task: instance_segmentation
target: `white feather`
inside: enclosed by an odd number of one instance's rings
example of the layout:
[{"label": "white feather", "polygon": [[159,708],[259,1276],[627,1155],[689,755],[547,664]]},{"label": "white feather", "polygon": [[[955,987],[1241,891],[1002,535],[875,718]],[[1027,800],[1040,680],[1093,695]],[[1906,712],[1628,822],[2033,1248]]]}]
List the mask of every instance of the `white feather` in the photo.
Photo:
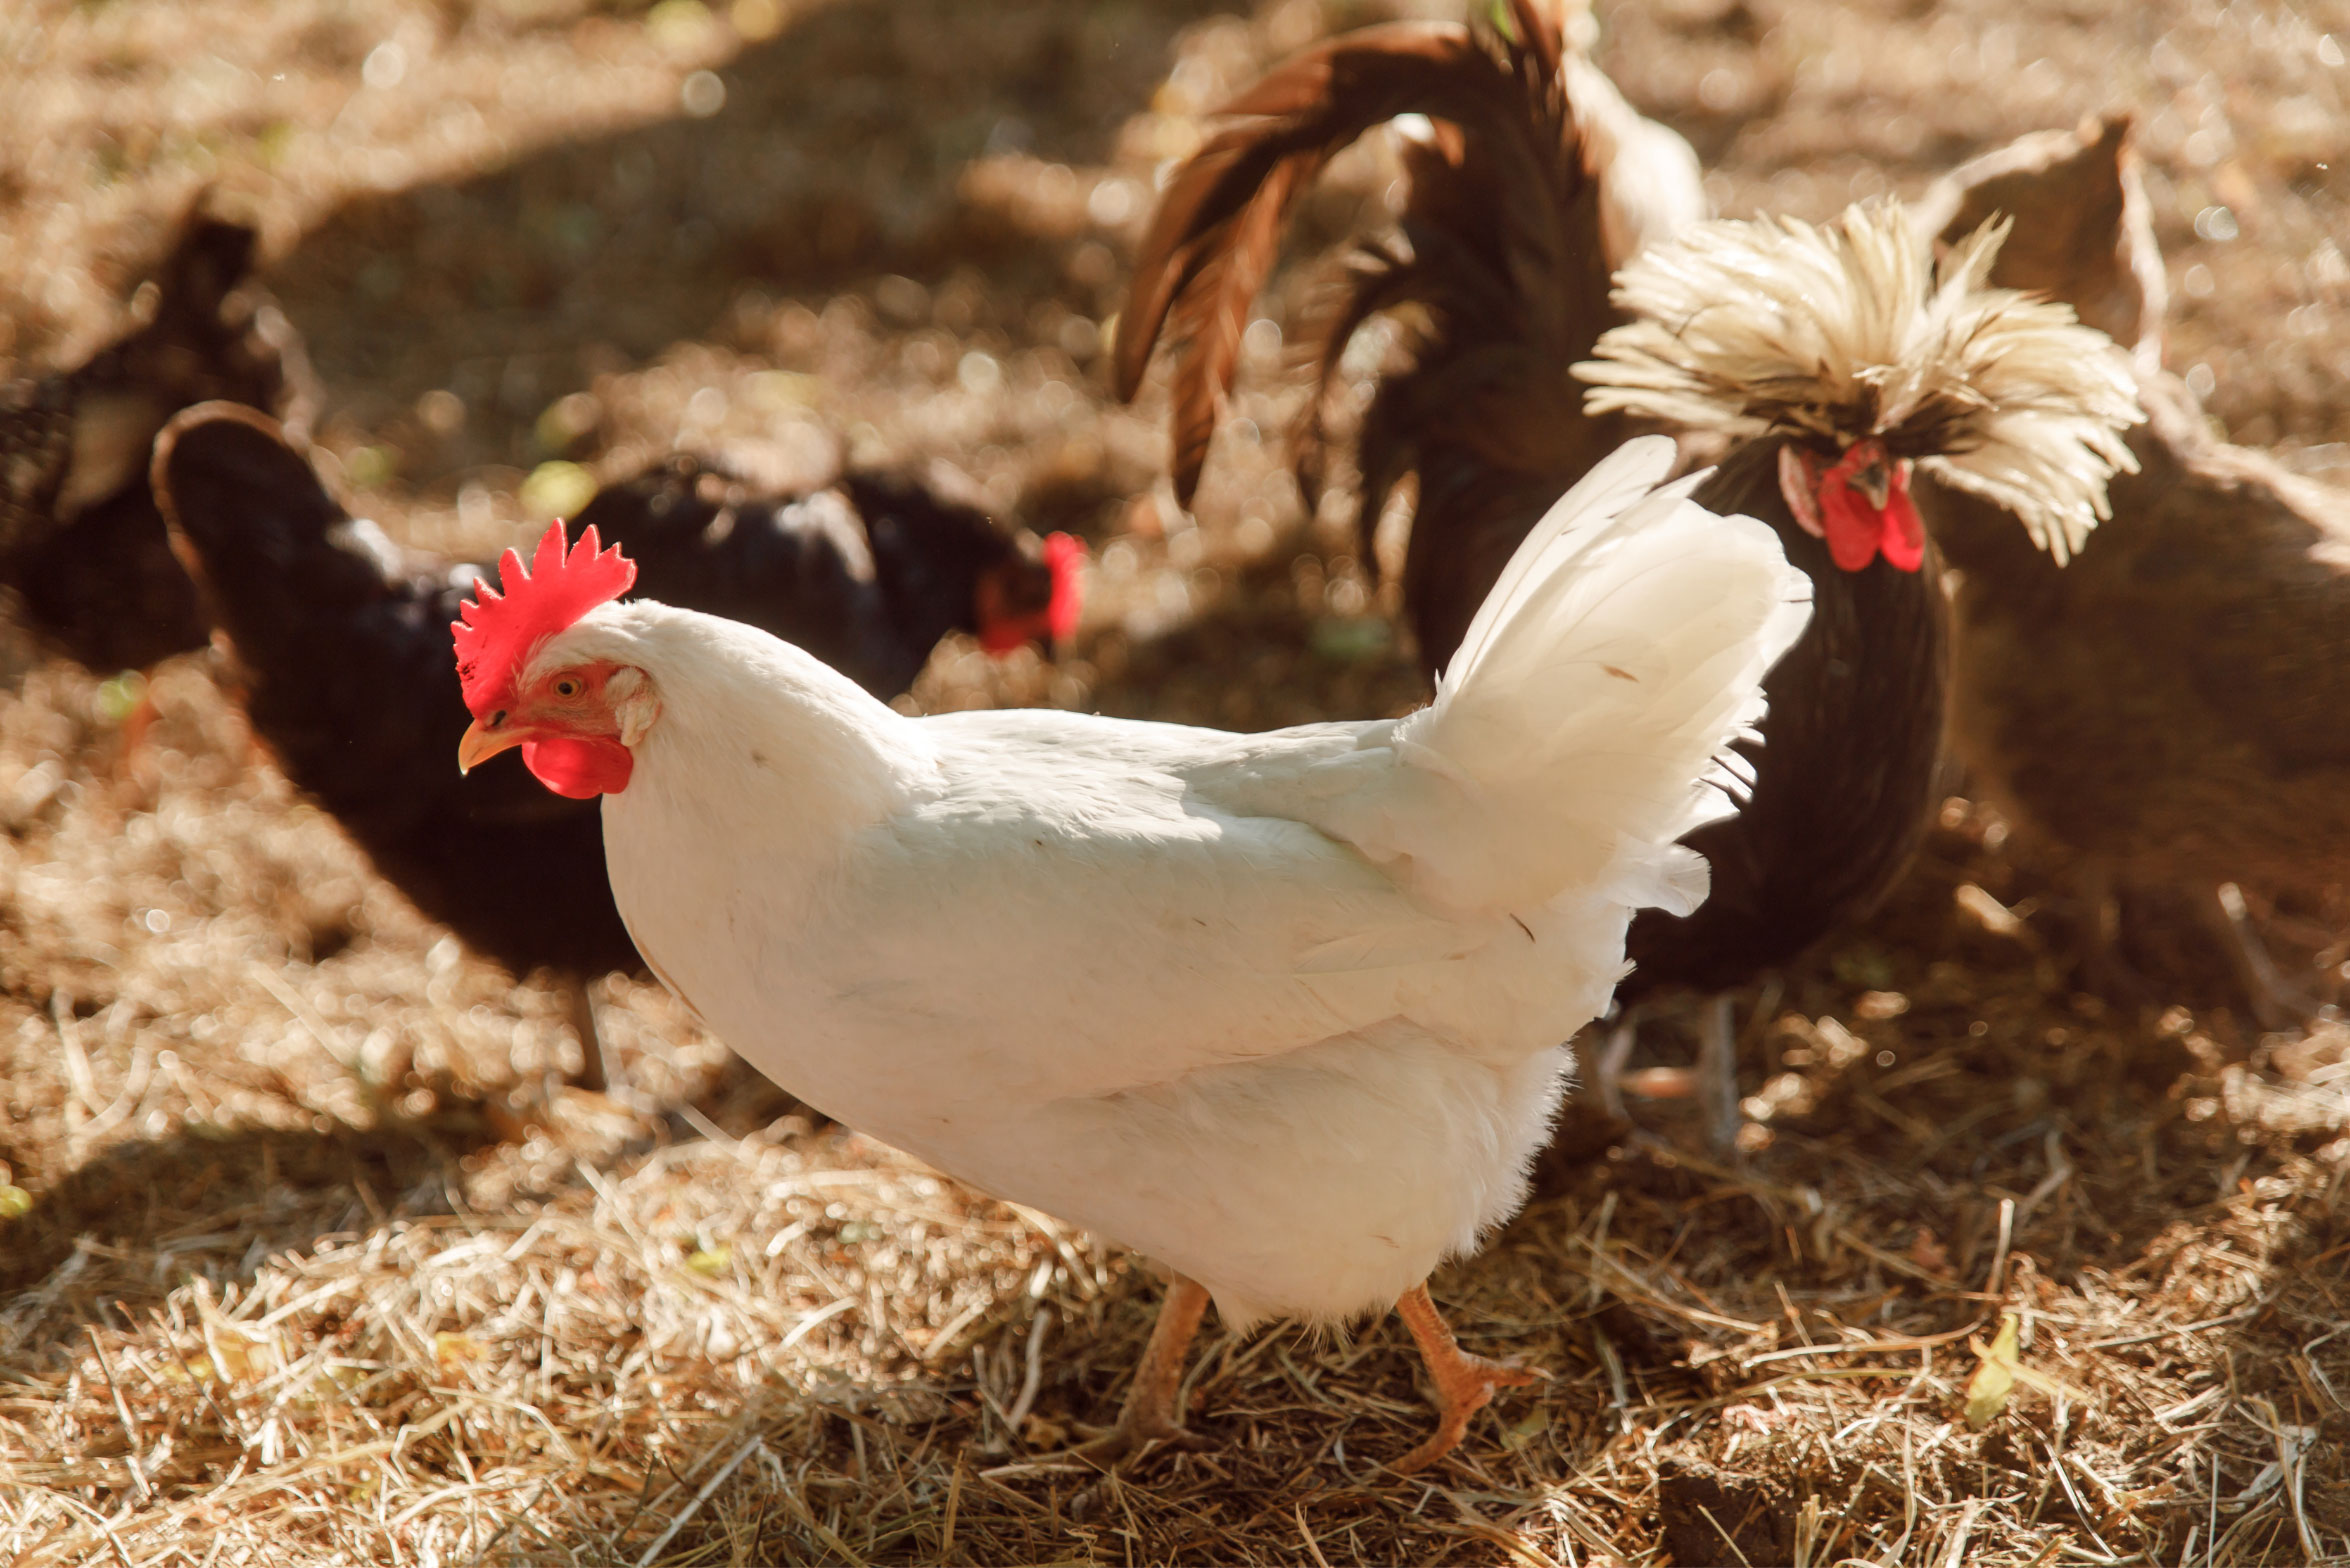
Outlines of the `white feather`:
[{"label": "white feather", "polygon": [[1661,849],[1733,809],[1715,765],[1733,735],[1761,719],[1760,679],[1808,622],[1810,581],[1787,565],[1775,536],[1750,518],[1718,518],[1687,498],[1705,473],[1659,487],[1675,456],[1670,438],[1650,435],[1631,442],[1590,471],[1522,541],[1471,624],[1429,707],[1400,723],[1395,740],[1407,756],[1441,759],[1423,770],[1468,783],[1458,807],[1409,811],[1389,825],[1350,816],[1345,835],[1374,855],[1411,861],[1414,889],[1451,907],[1514,907],[1540,901],[1549,889],[1596,877],[1619,838]]},{"label": "white feather", "polygon": [[1802,629],[1806,585],[1759,523],[1714,518],[1673,489],[1652,490],[1672,452],[1660,437],[1605,463],[1531,535],[1434,704],[1413,717],[1240,735],[1047,711],[904,718],[790,646],[739,624],[641,602],[599,608],[536,655],[534,671],[599,658],[642,671],[658,715],[636,743],[633,778],[603,809],[618,907],[654,969],[730,1046],[815,1105],[984,1189],[1093,1227],[1203,1281],[1235,1325],[1274,1313],[1328,1321],[1386,1305],[1515,1209],[1567,1072],[1560,1044],[1608,1003],[1633,905],[1694,906],[1704,867],[1673,840],[1728,805],[1703,779],[1760,709],[1761,674]]},{"label": "white feather", "polygon": [[1705,220],[1710,214],[1700,160],[1688,141],[1669,127],[1640,115],[1605,74],[1579,51],[1570,49],[1563,58],[1563,73],[1583,149],[1585,169],[1598,181],[1603,244],[1609,266],[1620,267],[1649,247]]}]

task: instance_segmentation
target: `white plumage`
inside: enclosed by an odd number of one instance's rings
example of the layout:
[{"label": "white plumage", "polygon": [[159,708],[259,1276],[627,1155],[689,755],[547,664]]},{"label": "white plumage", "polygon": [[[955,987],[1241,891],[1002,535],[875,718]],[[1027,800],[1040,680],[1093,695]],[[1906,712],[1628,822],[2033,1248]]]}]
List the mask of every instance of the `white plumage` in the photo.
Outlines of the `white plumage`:
[{"label": "white plumage", "polygon": [[1711,209],[1704,187],[1702,165],[1689,141],[1669,127],[1639,114],[1608,76],[1573,44],[1574,32],[1569,28],[1570,47],[1563,58],[1564,78],[1582,145],[1584,168],[1597,180],[1603,244],[1610,267],[1621,267],[1646,249],[1708,219]]},{"label": "white plumage", "polygon": [[1098,1230],[1205,1284],[1236,1326],[1280,1313],[1322,1323],[1386,1308],[1515,1210],[1568,1071],[1561,1044],[1608,1002],[1633,906],[1691,907],[1703,894],[1703,866],[1674,840],[1730,809],[1720,757],[1761,715],[1760,679],[1806,623],[1810,586],[1759,522],[1716,518],[1685,498],[1695,478],[1658,491],[1673,446],[1652,436],[1601,464],[1528,538],[1485,606],[1430,706],[1404,719],[1323,724],[1252,736],[1035,710],[903,717],[791,646],[735,623],[640,601],[594,609],[530,658],[523,689],[571,666],[618,667],[616,725],[634,754],[633,775],[603,806],[610,870],[620,911],[656,970],[732,1048],[811,1103],[984,1189]]}]

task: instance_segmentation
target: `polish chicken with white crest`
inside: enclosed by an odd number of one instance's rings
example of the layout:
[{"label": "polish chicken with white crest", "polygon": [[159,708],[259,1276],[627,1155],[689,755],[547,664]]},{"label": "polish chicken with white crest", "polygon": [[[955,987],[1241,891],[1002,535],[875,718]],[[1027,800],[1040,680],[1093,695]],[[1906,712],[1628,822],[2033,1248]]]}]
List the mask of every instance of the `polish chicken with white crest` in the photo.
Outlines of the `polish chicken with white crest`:
[{"label": "polish chicken with white crest", "polygon": [[[2000,524],[2064,563],[2108,510],[2108,478],[2137,466],[2120,433],[2140,419],[2127,355],[2065,306],[1988,284],[2006,226],[1984,224],[1930,267],[1898,203],[1868,203],[1821,227],[1790,219],[1709,221],[1646,251],[1618,276],[1617,303],[1637,319],[1602,336],[1595,361],[1578,366],[1593,411],[1637,414],[1739,443],[1695,495],[1711,508],[1748,510],[1769,522],[1816,590],[1812,627],[1773,673],[1752,799],[1735,821],[1713,824],[1688,841],[1714,866],[1714,895],[1693,915],[1651,910],[1635,922],[1627,944],[1636,969],[1619,995],[1628,1005],[1671,986],[1714,994],[1704,1016],[1699,1081],[1710,1141],[1726,1149],[1739,1120],[1729,990],[1794,959],[1837,926],[1866,914],[1892,887],[1922,840],[1941,756],[1950,685],[1950,621],[1933,534],[1932,498],[1913,485],[1913,471],[1986,502]],[[1602,1082],[1631,1043],[1619,1030]]]},{"label": "polish chicken with white crest", "polygon": [[566,554],[560,525],[466,610],[455,644],[472,724],[460,766],[521,746],[532,773],[563,793],[600,792],[613,893],[633,938],[658,976],[737,1052],[819,1108],[999,1197],[1052,1212],[1157,1258],[1175,1279],[1116,1426],[1085,1452],[1106,1461],[1152,1439],[1184,1439],[1175,1395],[1189,1342],[1211,1297],[1234,1328],[1279,1315],[1324,1324],[1396,1307],[1426,1359],[1443,1412],[1437,1431],[1399,1463],[1417,1469],[1447,1453],[1494,1390],[1533,1374],[1461,1352],[1428,1296],[1427,1276],[1516,1211],[1569,1069],[1562,1043],[1608,1002],[1633,907],[1691,908],[1704,893],[1703,865],[1675,840],[1732,810],[1726,748],[1761,717],[1761,676],[1803,629],[1809,591],[1766,528],[1691,504],[1692,479],[1660,489],[1674,449],[1657,438],[1630,445],[1559,502],[1505,570],[1429,706],[1401,720],[1328,723],[1251,736],[1042,710],[902,716],[789,644],[739,624],[623,596],[634,567],[588,534]]}]

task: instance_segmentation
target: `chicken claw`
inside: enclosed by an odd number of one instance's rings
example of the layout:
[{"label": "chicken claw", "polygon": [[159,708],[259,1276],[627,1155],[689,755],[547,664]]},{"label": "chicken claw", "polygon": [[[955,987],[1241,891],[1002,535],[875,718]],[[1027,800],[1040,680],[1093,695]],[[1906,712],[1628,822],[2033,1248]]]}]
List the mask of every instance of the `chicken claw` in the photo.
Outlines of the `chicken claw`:
[{"label": "chicken claw", "polygon": [[2234,964],[2258,1022],[2270,1030],[2287,1030],[2321,1015],[2326,1004],[2292,983],[2279,968],[2251,922],[2247,905],[2239,885],[2224,881],[2204,902],[2204,919]]},{"label": "chicken claw", "polygon": [[1491,1401],[1496,1388],[1531,1384],[1542,1375],[1535,1370],[1463,1352],[1431,1300],[1424,1283],[1398,1300],[1396,1309],[1414,1338],[1436,1388],[1441,1417],[1436,1431],[1402,1458],[1387,1467],[1398,1474],[1410,1474],[1426,1468],[1458,1446],[1470,1418]]},{"label": "chicken claw", "polygon": [[1102,1436],[1069,1450],[1071,1456],[1108,1468],[1159,1441],[1192,1449],[1206,1442],[1183,1425],[1179,1415],[1180,1384],[1188,1351],[1210,1298],[1206,1287],[1179,1273],[1171,1278],[1169,1289],[1116,1424]]}]

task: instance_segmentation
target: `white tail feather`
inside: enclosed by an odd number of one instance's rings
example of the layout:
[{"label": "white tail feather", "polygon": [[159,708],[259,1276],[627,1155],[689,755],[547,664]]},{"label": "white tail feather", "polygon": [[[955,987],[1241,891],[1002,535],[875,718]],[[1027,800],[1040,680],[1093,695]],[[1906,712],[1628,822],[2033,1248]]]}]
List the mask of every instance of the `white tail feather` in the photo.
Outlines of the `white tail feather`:
[{"label": "white tail feather", "polygon": [[1582,143],[1584,168],[1598,181],[1603,252],[1611,269],[1621,268],[1649,246],[1668,239],[1711,216],[1700,161],[1690,143],[1678,133],[1639,114],[1610,79],[1582,53],[1570,50],[1563,59],[1563,73]]},{"label": "white tail feather", "polygon": [[1426,895],[1458,908],[1532,909],[1569,890],[1621,884],[1627,901],[1690,908],[1703,891],[1702,868],[1675,840],[1731,812],[1752,771],[1727,749],[1762,717],[1761,679],[1808,624],[1811,588],[1767,527],[1747,517],[1718,517],[1687,498],[1702,474],[1660,487],[1674,456],[1669,439],[1647,436],[1621,448],[1558,502],[1521,545],[1472,624],[1430,707],[1399,723],[1393,740],[1414,770],[1450,798],[1444,809],[1412,810],[1411,791],[1392,801],[1385,842],[1413,862],[1414,881]]}]

